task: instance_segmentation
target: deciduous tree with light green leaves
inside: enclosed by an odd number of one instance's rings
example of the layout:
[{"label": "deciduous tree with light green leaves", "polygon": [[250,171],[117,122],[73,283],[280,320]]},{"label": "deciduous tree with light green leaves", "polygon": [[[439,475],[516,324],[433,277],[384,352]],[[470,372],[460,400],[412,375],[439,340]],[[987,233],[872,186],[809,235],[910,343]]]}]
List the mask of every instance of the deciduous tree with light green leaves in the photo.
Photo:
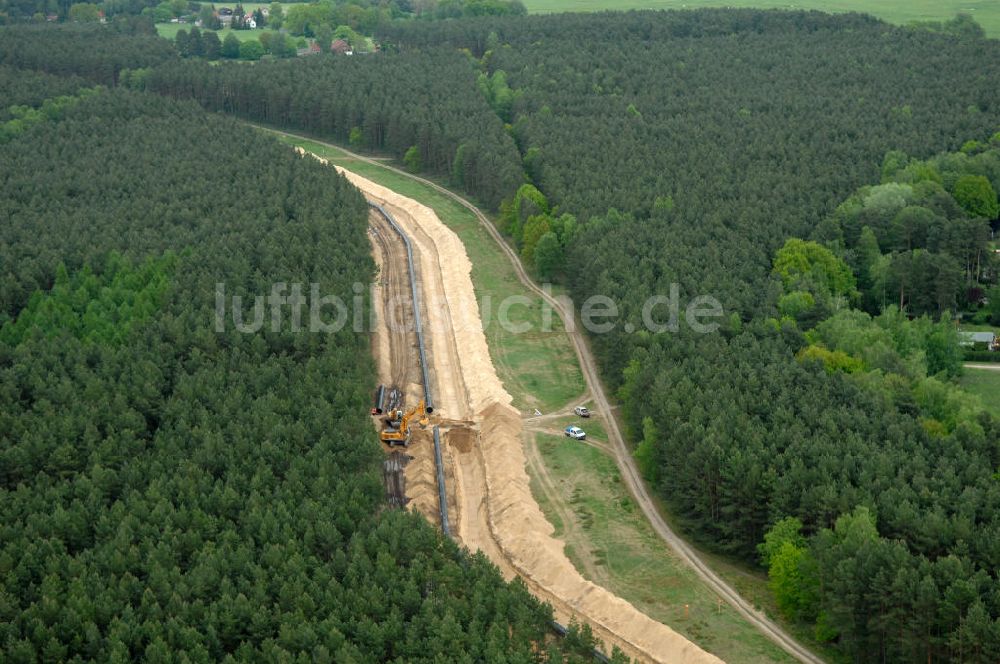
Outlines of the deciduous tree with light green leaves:
[{"label": "deciduous tree with light green leaves", "polygon": [[815,307],[816,303],[815,299],[810,292],[798,290],[783,295],[779,300],[778,307],[781,314],[801,322]]},{"label": "deciduous tree with light green leaves", "polygon": [[781,611],[787,616],[796,620],[813,620],[816,616],[819,598],[819,580],[815,561],[809,551],[805,537],[801,533],[803,524],[796,517],[787,517],[777,522],[766,534],[764,542],[757,547],[762,560],[768,570],[769,584]]},{"label": "deciduous tree with light green leaves", "polygon": [[554,232],[548,232],[540,238],[535,248],[534,257],[536,270],[543,279],[551,280],[562,270],[564,259],[563,249],[557,236]]},{"label": "deciduous tree with light green leaves", "polygon": [[412,145],[406,152],[403,159],[404,163],[408,170],[415,173],[421,171],[421,158],[419,149],[416,145]]},{"label": "deciduous tree with light green leaves", "polygon": [[660,473],[659,465],[656,458],[656,445],[658,437],[658,431],[655,422],[652,417],[646,416],[642,422],[642,438],[634,453],[637,462],[641,473],[646,480],[653,483],[658,481]]},{"label": "deciduous tree with light green leaves", "polygon": [[265,50],[260,41],[254,39],[242,42],[239,47],[239,56],[241,60],[253,61],[258,60],[265,54]]},{"label": "deciduous tree with light green leaves", "polygon": [[90,3],[76,3],[71,6],[69,10],[69,19],[74,22],[87,23],[100,21],[100,14],[98,5]]},{"label": "deciduous tree with light green leaves", "polygon": [[496,113],[507,123],[511,120],[512,105],[516,97],[515,92],[508,86],[506,73],[502,70],[497,70],[491,76],[481,72],[478,79],[478,84],[482,93]]},{"label": "deciduous tree with light green leaves", "polygon": [[524,262],[529,265],[533,265],[535,260],[535,249],[538,243],[543,236],[551,232],[548,216],[543,214],[530,217],[524,227],[522,235],[522,246],[521,255]]},{"label": "deciduous tree with light green leaves", "polygon": [[325,53],[329,52],[333,37],[333,30],[328,24],[322,24],[315,32],[315,36],[316,42],[321,52]]},{"label": "deciduous tree with light green leaves", "polygon": [[268,22],[271,28],[277,30],[281,28],[284,20],[284,13],[283,6],[278,2],[273,2],[270,6],[268,17]]},{"label": "deciduous tree with light green leaves", "polygon": [[956,201],[972,216],[993,220],[1000,216],[1000,206],[998,202],[997,194],[988,178],[980,175],[962,175],[955,184],[953,195]]},{"label": "deciduous tree with light green leaves", "polygon": [[501,221],[502,229],[510,235],[519,245],[522,241],[523,229],[530,217],[549,213],[549,207],[548,202],[544,194],[531,184],[523,184],[517,191],[511,204],[502,208]]},{"label": "deciduous tree with light green leaves", "polygon": [[357,126],[351,128],[349,135],[349,143],[352,148],[360,148],[364,146],[364,135],[362,129]]},{"label": "deciduous tree with light green leaves", "polygon": [[840,372],[849,374],[863,371],[865,367],[863,361],[840,350],[830,350],[821,345],[810,345],[801,350],[796,356],[800,362],[820,361],[827,373],[832,374]]},{"label": "deciduous tree with light green leaves", "polygon": [[845,262],[836,256],[827,248],[816,242],[790,238],[776,254],[773,264],[773,272],[781,278],[786,291],[805,290],[819,296],[832,297],[852,297],[856,291],[855,277]]}]

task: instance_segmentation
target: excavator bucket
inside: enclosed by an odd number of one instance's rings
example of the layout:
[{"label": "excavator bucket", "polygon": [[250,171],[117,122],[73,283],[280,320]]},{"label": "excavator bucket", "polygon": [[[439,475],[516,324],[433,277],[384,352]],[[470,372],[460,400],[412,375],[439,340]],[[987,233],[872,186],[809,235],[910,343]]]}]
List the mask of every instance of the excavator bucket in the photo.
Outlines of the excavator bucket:
[{"label": "excavator bucket", "polygon": [[380,437],[383,442],[392,445],[401,444],[405,446],[409,444],[411,433],[410,424],[413,419],[423,428],[429,424],[425,403],[422,399],[417,406],[405,413],[401,411],[390,412],[390,416],[384,420],[385,427],[382,432]]}]

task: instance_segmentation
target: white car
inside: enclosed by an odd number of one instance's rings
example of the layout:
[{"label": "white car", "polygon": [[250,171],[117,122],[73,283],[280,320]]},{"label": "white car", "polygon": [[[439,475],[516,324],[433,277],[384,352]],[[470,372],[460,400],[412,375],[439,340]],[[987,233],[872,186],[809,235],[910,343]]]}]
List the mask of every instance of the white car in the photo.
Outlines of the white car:
[{"label": "white car", "polygon": [[591,414],[588,408],[584,406],[577,406],[574,410],[575,414],[580,417],[585,418],[589,418]]},{"label": "white car", "polygon": [[574,426],[568,426],[564,432],[565,436],[572,438],[576,440],[586,440],[586,434],[583,430],[578,427]]}]

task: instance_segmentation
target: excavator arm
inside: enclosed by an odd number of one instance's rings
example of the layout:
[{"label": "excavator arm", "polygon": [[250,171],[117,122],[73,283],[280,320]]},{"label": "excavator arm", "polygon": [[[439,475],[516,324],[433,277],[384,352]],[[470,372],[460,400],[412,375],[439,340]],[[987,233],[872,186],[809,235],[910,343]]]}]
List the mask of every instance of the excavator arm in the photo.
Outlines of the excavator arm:
[{"label": "excavator arm", "polygon": [[390,445],[408,445],[411,434],[411,423],[415,417],[422,428],[428,424],[425,402],[421,400],[416,407],[394,419],[387,419],[380,435],[381,441]]}]

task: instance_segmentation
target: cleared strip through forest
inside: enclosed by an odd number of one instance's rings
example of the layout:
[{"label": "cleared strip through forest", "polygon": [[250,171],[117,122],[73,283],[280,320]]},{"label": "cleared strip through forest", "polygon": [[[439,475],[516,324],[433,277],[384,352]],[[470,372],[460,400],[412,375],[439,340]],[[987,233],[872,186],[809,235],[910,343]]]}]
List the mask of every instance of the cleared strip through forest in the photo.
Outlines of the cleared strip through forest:
[{"label": "cleared strip through forest", "polygon": [[[369,200],[368,205],[380,214],[392,227],[402,241],[407,251],[409,284],[411,288],[412,300],[422,375],[424,382],[426,404],[432,404],[432,392],[428,375],[422,323],[420,313],[419,291],[413,263],[412,245],[408,236],[388,211],[376,202]],[[444,463],[441,452],[440,426],[435,425],[433,429],[434,454],[438,487],[440,523],[443,532],[447,537],[452,537],[448,513]],[[559,637],[566,637],[568,628],[557,621],[552,620],[552,629]],[[593,654],[595,661],[603,663],[612,661],[602,652],[595,648]]]},{"label": "cleared strip through forest", "polygon": [[[637,661],[676,664],[717,664],[721,661],[663,623],[657,622],[612,592],[584,578],[565,555],[564,544],[551,536],[552,528],[532,496],[521,437],[523,422],[520,412],[511,405],[512,398],[498,377],[487,343],[471,277],[473,266],[458,234],[442,222],[432,208],[338,165],[338,169],[354,186],[390,210],[411,239],[426,310],[424,319],[430,331],[428,350],[429,371],[438,395],[437,423],[441,425],[455,480],[456,535],[461,543],[488,556],[508,580],[518,575],[532,593],[551,604],[559,619],[587,622],[598,640],[618,647]],[[408,280],[397,272],[396,292]]]},{"label": "cleared strip through forest", "polygon": [[549,304],[562,320],[576,353],[588,387],[593,395],[598,411],[604,415],[615,460],[630,492],[657,534],[677,555],[689,565],[706,584],[742,616],[783,649],[798,660],[810,664],[819,664],[825,661],[805,647],[764,613],[756,609],[706,563],[699,554],[666,523],[645,485],[625,442],[601,382],[595,359],[570,310],[559,300],[538,286],[527,273],[516,252],[503,238],[488,217],[471,202],[439,184],[390,165],[347,150],[342,147],[290,132],[254,125],[266,131],[294,138],[305,139],[335,148],[352,158],[386,170],[421,183],[450,198],[471,212],[509,260],[523,286]]},{"label": "cleared strip through forest", "polygon": [[451,537],[451,531],[448,517],[447,502],[444,468],[441,452],[440,429],[436,425],[433,430],[435,462],[437,471],[437,481],[438,483],[441,526],[443,533],[447,536]]},{"label": "cleared strip through forest", "polygon": [[380,205],[372,201],[368,201],[369,206],[379,212],[392,227],[402,240],[406,249],[407,255],[408,270],[413,308],[415,328],[417,339],[419,358],[424,388],[424,398],[427,412],[433,412],[433,393],[428,375],[423,325],[421,320],[419,291],[415,274],[412,246],[409,239],[389,212]]},{"label": "cleared strip through forest", "polygon": [[[392,227],[403,242],[407,252],[408,274],[410,284],[415,327],[417,338],[419,359],[424,386],[424,399],[428,412],[433,412],[433,394],[428,373],[423,327],[420,311],[420,299],[413,261],[412,245],[409,238],[390,213],[379,204],[369,199],[368,205],[380,214]],[[445,480],[444,465],[441,453],[440,430],[438,426],[434,426],[433,433],[436,474],[438,486],[440,522],[443,533],[447,536],[451,536],[447,505],[447,494]]]}]

